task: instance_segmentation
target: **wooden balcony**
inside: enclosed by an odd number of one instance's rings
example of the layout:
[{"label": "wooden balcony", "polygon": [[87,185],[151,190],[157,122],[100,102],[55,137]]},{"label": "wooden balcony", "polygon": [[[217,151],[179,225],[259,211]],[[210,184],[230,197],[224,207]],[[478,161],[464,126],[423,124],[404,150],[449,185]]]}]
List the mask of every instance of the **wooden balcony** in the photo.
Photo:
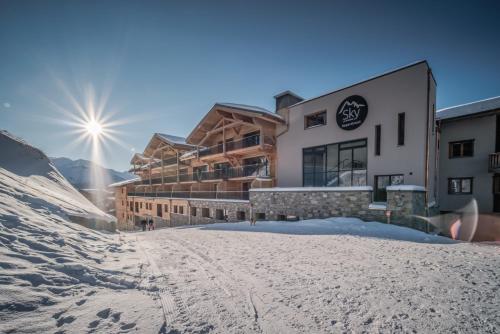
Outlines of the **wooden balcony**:
[{"label": "wooden balcony", "polygon": [[144,192],[136,191],[134,192],[129,192],[126,194],[130,197],[136,197],[159,198],[176,198],[189,199],[208,199],[231,200],[249,200],[249,191],[183,191],[152,192]]},{"label": "wooden balcony", "polygon": [[500,152],[496,152],[498,153],[493,153],[489,155],[489,159],[488,170],[490,173],[499,173],[500,171]]},{"label": "wooden balcony", "polygon": [[273,146],[273,141],[271,137],[267,136],[254,135],[235,141],[227,141],[225,144],[225,151],[224,148],[224,144],[219,144],[202,149],[199,150],[198,154],[198,158],[203,161],[208,160],[213,160],[217,158],[222,157],[226,155],[243,155],[252,153],[252,151],[264,149],[265,150],[272,150]]},{"label": "wooden balcony", "polygon": [[[167,175],[163,176],[163,184],[188,183],[223,180],[249,179],[259,177],[270,177],[270,173],[268,164],[253,164],[251,165],[245,165],[238,167],[231,167],[224,169],[187,174],[180,174],[177,179],[177,175]],[[134,185],[157,185],[162,184],[162,180],[161,175],[154,175],[151,179],[147,178],[135,182]]]}]

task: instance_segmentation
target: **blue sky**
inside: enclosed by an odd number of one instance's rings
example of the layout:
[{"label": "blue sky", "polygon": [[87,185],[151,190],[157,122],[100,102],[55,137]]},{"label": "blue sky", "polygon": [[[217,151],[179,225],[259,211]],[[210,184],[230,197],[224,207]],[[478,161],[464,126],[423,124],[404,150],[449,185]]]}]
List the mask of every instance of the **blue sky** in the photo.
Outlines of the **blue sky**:
[{"label": "blue sky", "polygon": [[500,3],[496,1],[384,1],[195,1],[0,1],[0,127],[26,139],[50,155],[74,158],[90,158],[90,148],[74,143],[75,137],[69,125],[61,123],[67,116],[57,111],[60,107],[76,113],[67,94],[81,102],[91,86],[97,98],[109,96],[104,112],[129,123],[116,126],[122,145],[109,143],[103,165],[121,170],[126,169],[134,149],[141,152],[154,131],[186,136],[215,102],[232,102],[256,105],[273,110],[275,94],[288,89],[308,98],[418,60],[428,59],[438,83],[437,102],[439,108],[500,95],[500,63],[499,22]]}]

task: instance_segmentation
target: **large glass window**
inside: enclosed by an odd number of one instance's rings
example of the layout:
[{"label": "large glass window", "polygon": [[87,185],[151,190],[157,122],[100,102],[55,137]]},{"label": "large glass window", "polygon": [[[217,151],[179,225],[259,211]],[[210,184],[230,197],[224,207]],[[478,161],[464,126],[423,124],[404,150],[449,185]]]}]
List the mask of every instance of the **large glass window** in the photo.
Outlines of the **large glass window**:
[{"label": "large glass window", "polygon": [[328,145],[303,149],[303,186],[363,186],[367,183],[366,177],[367,155],[366,140],[355,141]]}]

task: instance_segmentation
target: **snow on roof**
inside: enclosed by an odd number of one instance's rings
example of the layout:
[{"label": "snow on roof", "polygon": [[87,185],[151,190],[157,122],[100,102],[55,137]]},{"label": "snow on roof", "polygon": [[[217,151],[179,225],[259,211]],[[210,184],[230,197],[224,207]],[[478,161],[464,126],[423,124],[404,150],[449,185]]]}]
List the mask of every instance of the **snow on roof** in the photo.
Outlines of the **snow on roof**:
[{"label": "snow on roof", "polygon": [[244,110],[247,111],[254,112],[271,116],[279,119],[283,119],[280,115],[263,108],[256,106],[247,105],[243,104],[229,103],[216,103],[216,105],[224,106],[226,107]]},{"label": "snow on roof", "polygon": [[192,146],[194,145],[189,144],[186,142],[186,138],[178,136],[168,134],[160,133],[154,133],[158,136],[164,140],[170,143],[175,144]]},{"label": "snow on roof", "polygon": [[194,151],[189,151],[183,154],[178,158],[182,160],[186,159],[193,158],[194,158],[197,152],[197,150],[192,150]]},{"label": "snow on roof", "polygon": [[496,109],[500,109],[500,96],[490,98],[469,103],[446,108],[438,110],[436,116],[440,120],[471,116],[479,113],[491,111]]},{"label": "snow on roof", "polygon": [[142,180],[139,178],[132,178],[134,179],[125,180],[108,185],[108,187],[118,187],[129,184]]},{"label": "snow on roof", "polygon": [[381,74],[376,75],[349,85],[330,91],[315,97],[298,102],[290,107],[288,108],[298,105],[317,99],[337,92],[341,91],[366,82],[391,74],[423,63],[428,65],[427,61],[425,60],[421,60],[410,64],[390,70]]}]

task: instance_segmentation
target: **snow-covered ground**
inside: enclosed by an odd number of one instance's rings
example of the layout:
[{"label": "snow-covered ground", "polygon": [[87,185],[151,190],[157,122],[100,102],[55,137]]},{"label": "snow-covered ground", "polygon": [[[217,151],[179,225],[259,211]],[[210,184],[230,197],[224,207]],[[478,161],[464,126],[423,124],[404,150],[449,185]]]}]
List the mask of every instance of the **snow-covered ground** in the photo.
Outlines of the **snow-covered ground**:
[{"label": "snow-covered ground", "polygon": [[401,227],[346,218],[338,218],[292,222],[258,222],[256,227],[246,222],[184,227],[145,232],[114,234],[97,232],[71,222],[70,216],[110,219],[78,193],[53,167],[42,152],[2,131],[0,135],[0,308],[0,333],[311,333],[356,332],[468,332],[495,333],[500,327],[497,308],[500,304],[500,247],[496,245],[461,243]]},{"label": "snow-covered ground", "polygon": [[499,331],[498,307],[500,303],[500,250],[499,246],[452,242],[448,239],[429,235],[410,229],[354,219],[338,218],[295,222],[263,222],[254,227],[247,223],[211,225],[163,230],[136,234],[140,252],[148,261],[148,270],[152,272],[170,329],[182,332],[281,333],[379,332],[472,332],[493,333]]}]

